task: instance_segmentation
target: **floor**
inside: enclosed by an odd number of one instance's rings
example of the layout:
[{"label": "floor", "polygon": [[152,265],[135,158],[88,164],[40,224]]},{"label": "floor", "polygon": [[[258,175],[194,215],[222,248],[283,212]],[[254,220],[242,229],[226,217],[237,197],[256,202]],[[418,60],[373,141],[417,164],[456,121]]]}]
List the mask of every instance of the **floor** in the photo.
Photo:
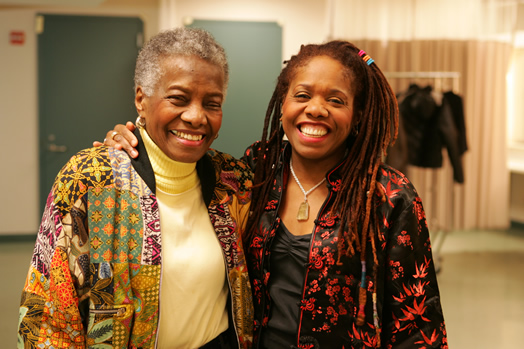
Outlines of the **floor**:
[{"label": "floor", "polygon": [[[438,277],[448,334],[449,347],[453,349],[522,349],[521,335],[524,331],[524,229],[512,229],[504,232],[492,231],[475,231],[453,232],[446,234],[438,254],[440,260]],[[3,307],[0,311],[0,339],[2,348],[15,348],[18,313],[18,305],[34,242],[30,241],[0,241],[0,279],[4,285],[0,287],[0,293]],[[443,237],[435,234],[434,241]]]}]

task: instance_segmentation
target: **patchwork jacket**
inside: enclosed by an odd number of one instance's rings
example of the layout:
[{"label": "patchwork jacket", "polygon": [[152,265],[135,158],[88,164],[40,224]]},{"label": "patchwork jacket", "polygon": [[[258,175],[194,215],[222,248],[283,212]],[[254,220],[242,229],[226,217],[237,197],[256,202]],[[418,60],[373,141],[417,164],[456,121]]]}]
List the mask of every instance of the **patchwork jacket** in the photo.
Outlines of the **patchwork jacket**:
[{"label": "patchwork jacket", "polygon": [[[58,174],[47,201],[21,300],[18,339],[18,348],[155,348],[159,316],[160,284],[162,261],[162,238],[153,172],[145,149],[140,139],[139,159],[130,159],[124,152],[104,147],[86,149],[74,155]],[[251,291],[241,239],[249,210],[250,196],[248,190],[253,176],[246,165],[226,154],[211,150],[196,164],[204,199],[219,242],[223,250],[230,293],[230,330],[235,332],[239,348],[251,348],[253,316]]]},{"label": "patchwork jacket", "polygon": [[[338,165],[327,174],[327,183],[329,194],[318,215],[309,248],[309,254],[301,300],[297,304],[298,327],[295,348],[311,349],[366,348],[447,348],[447,339],[426,219],[421,200],[413,186],[403,174],[386,165],[380,167],[377,178],[378,183],[386,194],[388,200],[373,208],[378,212],[380,231],[374,239],[378,259],[377,296],[377,324],[374,320],[372,294],[375,285],[372,276],[373,257],[370,238],[367,242],[367,275],[365,281],[367,292],[367,301],[365,306],[366,322],[360,327],[356,322],[361,276],[361,265],[359,252],[354,257],[341,256],[341,264],[337,264],[338,252],[337,246],[340,220],[336,212],[329,214],[340,187],[342,173]],[[280,160],[276,179],[259,225],[248,247],[248,261],[254,296],[255,315],[254,346],[258,347],[261,333],[267,325],[271,314],[271,301],[268,286],[271,282],[270,268],[271,248],[277,230],[281,221],[278,212],[285,184],[289,176],[290,145],[287,144]],[[256,159],[253,155],[256,144],[246,150],[246,158],[252,167],[256,166]]]}]

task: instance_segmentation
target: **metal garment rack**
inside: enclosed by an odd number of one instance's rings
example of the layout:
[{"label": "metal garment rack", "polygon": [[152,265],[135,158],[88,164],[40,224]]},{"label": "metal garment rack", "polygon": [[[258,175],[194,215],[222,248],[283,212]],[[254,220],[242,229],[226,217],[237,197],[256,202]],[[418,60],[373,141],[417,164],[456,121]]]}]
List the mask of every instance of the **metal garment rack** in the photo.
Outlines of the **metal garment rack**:
[{"label": "metal garment rack", "polygon": [[[439,92],[443,92],[443,80],[448,79],[452,79],[452,91],[456,93],[460,93],[460,79],[461,75],[459,72],[449,71],[429,71],[415,72],[408,71],[404,72],[385,72],[384,74],[387,79],[408,79],[412,80],[423,79],[429,79],[433,80],[433,89]],[[434,234],[435,239],[432,243],[433,246],[434,262],[437,273],[440,271],[440,263],[441,259],[440,252],[442,246],[450,227],[444,227],[438,222],[437,198],[435,186],[431,186],[431,218],[433,221],[437,220],[437,224],[434,225],[438,228],[437,229]],[[451,187],[451,204],[449,205],[451,226],[453,225],[454,219],[454,203],[455,199],[454,186]],[[437,178],[437,169],[432,169],[432,173],[433,183],[438,183]]]},{"label": "metal garment rack", "polygon": [[385,72],[384,74],[387,79],[433,79],[435,83],[434,89],[440,91],[442,90],[442,79],[453,79],[453,92],[459,92],[460,88],[459,84],[461,75],[460,72],[446,71],[436,71],[414,72],[407,71],[405,72]]}]

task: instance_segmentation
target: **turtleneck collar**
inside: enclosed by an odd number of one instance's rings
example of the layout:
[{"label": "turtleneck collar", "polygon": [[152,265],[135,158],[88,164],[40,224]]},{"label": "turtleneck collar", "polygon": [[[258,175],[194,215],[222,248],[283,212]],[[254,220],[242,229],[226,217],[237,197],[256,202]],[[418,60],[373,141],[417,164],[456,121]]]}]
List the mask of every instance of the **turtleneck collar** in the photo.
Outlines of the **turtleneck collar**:
[{"label": "turtleneck collar", "polygon": [[196,163],[185,163],[176,161],[168,157],[154,142],[149,136],[144,128],[139,128],[144,144],[150,159],[151,165],[155,175],[156,185],[158,190],[171,194],[179,194],[193,188],[199,181],[196,170]]}]

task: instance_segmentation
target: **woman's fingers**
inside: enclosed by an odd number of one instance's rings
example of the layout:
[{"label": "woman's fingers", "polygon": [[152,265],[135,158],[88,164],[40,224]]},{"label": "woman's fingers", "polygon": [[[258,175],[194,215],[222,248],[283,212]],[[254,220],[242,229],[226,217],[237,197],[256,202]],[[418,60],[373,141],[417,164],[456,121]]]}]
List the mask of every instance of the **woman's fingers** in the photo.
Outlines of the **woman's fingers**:
[{"label": "woman's fingers", "polygon": [[103,145],[117,149],[126,151],[132,158],[136,158],[138,156],[138,152],[133,148],[138,145],[138,141],[133,132],[136,127],[132,122],[127,122],[126,125],[119,124],[115,125],[114,129],[107,132],[106,137],[103,142],[97,141],[93,142],[93,146],[97,147]]}]

